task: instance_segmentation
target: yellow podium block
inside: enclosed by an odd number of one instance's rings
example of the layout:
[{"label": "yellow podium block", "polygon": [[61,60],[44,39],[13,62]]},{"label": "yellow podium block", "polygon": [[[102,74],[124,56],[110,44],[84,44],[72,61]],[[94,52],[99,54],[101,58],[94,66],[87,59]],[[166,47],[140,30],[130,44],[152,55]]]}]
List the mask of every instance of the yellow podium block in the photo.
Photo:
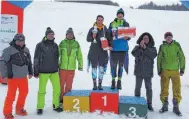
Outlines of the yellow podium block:
[{"label": "yellow podium block", "polygon": [[69,92],[63,97],[63,108],[65,112],[89,112],[90,110],[90,93],[93,91],[87,90],[73,90]]}]

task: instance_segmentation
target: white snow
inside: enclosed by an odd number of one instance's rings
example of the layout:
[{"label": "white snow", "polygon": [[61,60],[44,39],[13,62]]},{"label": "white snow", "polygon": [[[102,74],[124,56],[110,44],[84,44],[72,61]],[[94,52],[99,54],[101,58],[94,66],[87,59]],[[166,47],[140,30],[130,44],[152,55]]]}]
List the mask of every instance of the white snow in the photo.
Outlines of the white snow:
[{"label": "white snow", "polygon": [[[104,23],[108,26],[111,21],[115,18],[118,7],[100,5],[96,5],[71,3],[40,2],[33,2],[25,11],[24,33],[27,39],[26,43],[29,48],[33,59],[33,56],[36,44],[41,41],[45,33],[46,27],[50,26],[55,32],[56,38],[56,42],[58,43],[65,38],[65,33],[68,27],[73,27],[76,39],[81,45],[84,56],[84,71],[82,72],[77,71],[75,77],[73,85],[73,89],[92,89],[92,83],[91,74],[86,71],[86,64],[87,55],[90,44],[86,40],[86,36],[89,29],[95,21],[97,15],[101,14],[106,18]],[[156,11],[146,10],[134,10],[125,8],[125,17],[131,26],[137,26],[137,37],[132,39],[129,43],[131,52],[136,43],[137,38],[144,32],[150,32],[153,36],[155,40],[157,49],[159,49],[160,45],[164,39],[163,36],[166,31],[172,31],[175,39],[179,41],[185,53],[186,59],[189,58],[188,48],[189,38],[189,12]],[[36,113],[37,98],[38,84],[38,79],[32,78],[34,79],[29,80],[29,93],[26,104],[26,108],[29,114],[27,117],[14,116],[18,119],[86,119],[124,119],[127,117],[111,114],[99,115],[98,113],[92,114],[64,113],[56,114],[52,109],[52,87],[50,83],[48,83],[46,98],[46,104],[43,116],[37,116]],[[183,98],[180,105],[180,108],[184,116],[179,118],[172,113],[172,89],[170,84],[170,94],[169,99],[170,103],[169,108],[170,112],[163,114],[159,114],[158,110],[161,108],[161,104],[159,96],[160,92],[160,78],[157,74],[156,61],[154,66],[153,91],[153,105],[155,109],[155,112],[149,112],[148,115],[149,119],[189,119],[189,99],[188,92],[189,92],[188,69],[189,65],[186,61],[186,68],[185,75],[181,77],[182,83],[182,94]],[[135,80],[135,76],[133,75],[134,67],[134,58],[130,53],[130,62],[129,75],[124,74],[122,81],[123,81],[123,88],[120,93],[120,95],[133,96],[134,94]],[[3,110],[4,100],[6,96],[7,88],[6,86],[0,86],[0,119],[3,119]],[[103,85],[110,86],[111,82],[110,68],[108,66],[108,70],[103,81]],[[142,96],[146,97],[145,96],[145,88],[143,84],[142,92]],[[15,102],[13,108],[13,110],[15,106]]]}]

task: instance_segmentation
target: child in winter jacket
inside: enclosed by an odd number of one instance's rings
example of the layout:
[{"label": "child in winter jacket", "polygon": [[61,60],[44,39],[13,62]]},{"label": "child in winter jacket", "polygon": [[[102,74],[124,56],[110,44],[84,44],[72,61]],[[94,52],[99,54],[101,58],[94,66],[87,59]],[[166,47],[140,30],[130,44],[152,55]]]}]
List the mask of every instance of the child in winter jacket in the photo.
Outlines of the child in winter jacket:
[{"label": "child in winter jacket", "polygon": [[139,38],[137,41],[137,44],[133,50],[132,49],[132,54],[135,58],[135,67],[134,74],[136,77],[135,94],[135,96],[141,96],[141,88],[143,80],[144,80],[146,89],[146,94],[148,106],[148,109],[151,111],[153,111],[152,102],[152,81],[153,73],[154,59],[155,59],[157,55],[157,51],[155,47],[153,46],[155,45],[153,37],[148,33],[143,33]]},{"label": "child in winter jacket", "polygon": [[83,71],[83,58],[82,53],[79,42],[75,40],[74,32],[73,32],[72,28],[69,28],[66,33],[66,37],[59,45],[59,53],[60,61],[59,66],[60,72],[59,70],[60,76],[61,91],[61,95],[60,98],[62,103],[63,101],[63,96],[68,92],[72,90],[72,85],[75,74],[76,66],[76,59],[78,62],[78,69],[79,71]]},{"label": "child in winter jacket", "polygon": [[8,89],[7,94],[4,105],[3,114],[4,112],[5,119],[14,119],[14,117],[12,114],[12,110],[13,102],[14,102],[17,90],[17,88],[19,92],[16,107],[16,114],[18,115],[25,116],[27,115],[27,111],[24,108],[25,103],[28,93],[28,75],[30,80],[31,79],[33,75],[33,71],[30,53],[28,48],[25,45],[25,36],[22,34],[16,34],[14,37],[13,41],[9,44],[11,45],[5,49],[4,48],[3,54],[1,60],[1,72],[3,80],[7,80],[8,85]]},{"label": "child in winter jacket", "polygon": [[45,35],[45,36],[41,42],[37,44],[35,51],[34,60],[34,74],[35,78],[38,78],[39,76],[39,86],[38,97],[37,110],[37,114],[39,115],[43,114],[43,110],[45,105],[45,98],[47,82],[50,80],[52,84],[53,90],[53,110],[57,112],[62,112],[62,108],[59,107],[60,103],[59,97],[60,95],[60,80],[58,71],[59,71],[58,63],[59,59],[58,49],[58,45],[55,43],[54,32],[51,28],[47,28]]},{"label": "child in winter jacket", "polygon": [[[101,42],[101,38],[104,37],[109,40],[110,40],[110,35],[108,34],[110,34],[106,26],[103,24],[104,18],[102,15],[98,15],[93,27],[91,28],[90,29],[87,36],[87,41],[91,43],[90,49],[88,55],[88,60],[90,64],[91,62],[92,68],[92,72],[93,86],[93,90],[97,90],[97,87],[99,90],[103,90],[102,86],[102,82],[105,70],[108,60],[108,52],[107,50],[103,50]],[[110,41],[108,43],[109,47],[111,45]],[[98,79],[98,88],[97,85],[97,77]],[[98,72],[97,74],[97,69],[100,70]]]},{"label": "child in winter jacket", "polygon": [[163,104],[163,105],[160,111],[162,113],[168,111],[168,105],[169,85],[170,79],[172,80],[173,90],[173,112],[179,116],[181,116],[182,115],[179,109],[179,104],[182,98],[181,95],[181,86],[180,75],[181,77],[184,73],[185,69],[185,57],[182,49],[180,45],[177,41],[173,40],[173,34],[170,32],[166,32],[168,33],[165,33],[164,37],[166,41],[163,41],[163,43],[160,47],[158,55],[157,64],[158,69],[158,73],[161,78],[161,91],[160,98]]}]

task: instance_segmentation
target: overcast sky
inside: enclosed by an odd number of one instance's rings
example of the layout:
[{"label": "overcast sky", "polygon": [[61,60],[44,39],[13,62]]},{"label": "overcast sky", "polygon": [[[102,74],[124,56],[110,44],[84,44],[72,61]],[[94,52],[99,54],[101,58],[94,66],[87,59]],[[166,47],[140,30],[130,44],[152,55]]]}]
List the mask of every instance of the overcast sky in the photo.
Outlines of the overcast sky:
[{"label": "overcast sky", "polygon": [[162,4],[164,5],[165,4],[179,3],[179,0],[113,0],[111,1],[115,1],[119,3],[121,7],[122,6],[132,6],[137,7],[142,4],[146,2],[148,3],[148,2],[152,1],[156,3],[157,4],[163,5]]},{"label": "overcast sky", "polygon": [[[144,2],[149,3],[151,1],[155,2],[156,4],[161,5],[168,4],[179,3],[179,0],[112,0],[112,1],[118,2],[120,6],[124,6],[129,7],[129,6],[138,7],[140,5],[146,3]],[[53,0],[33,0],[36,1],[55,1]],[[104,1],[102,0],[97,0],[100,1]],[[71,0],[69,1],[73,1],[75,0]],[[86,0],[88,1],[90,0]]]}]

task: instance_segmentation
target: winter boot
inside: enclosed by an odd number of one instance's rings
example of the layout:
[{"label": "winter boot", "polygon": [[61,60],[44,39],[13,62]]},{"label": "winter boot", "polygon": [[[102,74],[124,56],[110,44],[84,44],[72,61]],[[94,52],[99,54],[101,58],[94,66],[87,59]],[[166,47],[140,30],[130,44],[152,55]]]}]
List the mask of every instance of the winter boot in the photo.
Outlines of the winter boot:
[{"label": "winter boot", "polygon": [[97,86],[96,79],[93,79],[93,90],[97,90]]},{"label": "winter boot", "polygon": [[0,83],[3,85],[7,85],[7,83]]},{"label": "winter boot", "polygon": [[4,119],[14,119],[14,116],[11,114],[7,115],[5,115]]},{"label": "winter boot", "polygon": [[111,89],[115,89],[115,80],[112,80],[112,82]]},{"label": "winter boot", "polygon": [[27,116],[28,114],[26,110],[22,109],[23,110],[18,110],[17,109],[16,114],[22,116]]},{"label": "winter boot", "polygon": [[63,109],[59,107],[55,108],[55,105],[53,105],[53,110],[57,112],[62,112],[63,110]]},{"label": "winter boot", "polygon": [[60,105],[64,104],[63,103],[63,99],[60,100]]},{"label": "winter boot", "polygon": [[37,115],[42,115],[43,113],[43,109],[37,109]]},{"label": "winter boot", "polygon": [[154,111],[153,107],[151,103],[148,103],[148,110],[153,112]]},{"label": "winter boot", "polygon": [[121,90],[122,88],[121,84],[121,80],[118,80],[117,83],[117,89]]},{"label": "winter boot", "polygon": [[175,99],[173,99],[173,112],[178,116],[182,116],[182,114],[179,109],[179,105],[177,100]]},{"label": "winter boot", "polygon": [[99,90],[103,90],[102,86],[102,82],[103,81],[99,80],[98,88]]},{"label": "winter boot", "polygon": [[169,111],[168,110],[168,104],[169,106],[168,98],[166,98],[164,102],[162,107],[159,112],[162,113]]}]

